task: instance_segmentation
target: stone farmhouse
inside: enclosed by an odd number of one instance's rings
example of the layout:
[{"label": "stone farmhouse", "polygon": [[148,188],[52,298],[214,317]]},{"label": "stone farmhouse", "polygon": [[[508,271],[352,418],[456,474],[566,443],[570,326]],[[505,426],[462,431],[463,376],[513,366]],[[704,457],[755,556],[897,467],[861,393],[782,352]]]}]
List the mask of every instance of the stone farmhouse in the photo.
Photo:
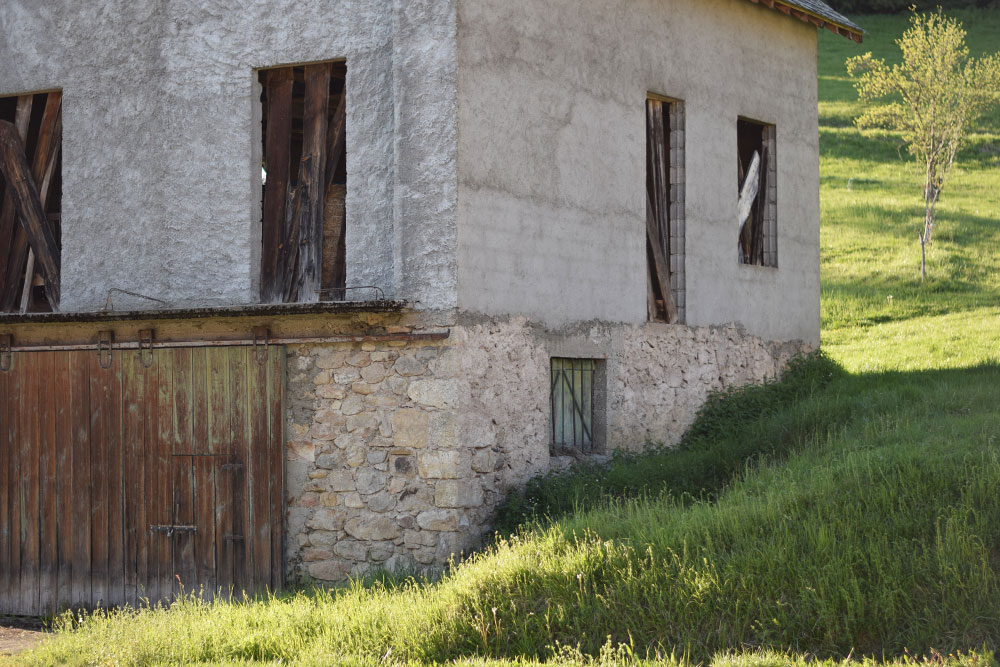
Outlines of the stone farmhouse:
[{"label": "stone farmhouse", "polygon": [[334,583],[381,566],[393,570],[433,569],[479,544],[505,491],[574,458],[677,441],[710,391],[775,377],[790,358],[819,344],[819,231],[816,49],[818,27],[860,42],[861,29],[818,0],[104,0],[4,0],[0,13],[0,613],[37,614],[64,608],[167,599],[179,590],[271,590],[299,582]]}]

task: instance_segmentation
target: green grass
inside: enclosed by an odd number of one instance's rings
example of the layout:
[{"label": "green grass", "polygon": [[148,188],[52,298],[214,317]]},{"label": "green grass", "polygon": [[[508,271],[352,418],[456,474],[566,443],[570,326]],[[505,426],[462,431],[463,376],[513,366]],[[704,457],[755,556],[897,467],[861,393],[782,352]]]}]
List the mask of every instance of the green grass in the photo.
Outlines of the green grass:
[{"label": "green grass", "polygon": [[[436,581],[382,578],[335,591],[303,591],[272,599],[209,605],[190,599],[165,607],[61,620],[57,638],[17,661],[24,664],[421,664],[448,661],[471,665],[588,664],[711,664],[729,667],[783,665],[996,665],[992,654],[1000,645],[1000,414],[996,409],[1000,351],[1000,111],[986,120],[943,194],[928,283],[919,283],[920,176],[887,134],[857,132],[849,123],[857,108],[842,62],[859,49],[824,32],[820,46],[823,346],[829,356],[804,361],[780,384],[731,392],[710,401],[679,451],[616,459],[608,469],[585,468],[539,481],[509,502],[501,517],[508,532],[526,517],[556,516],[495,544]],[[865,47],[888,56],[907,16],[860,17],[868,31]],[[974,52],[996,47],[1000,12],[962,12]]]},{"label": "green grass", "polygon": [[[852,371],[968,366],[985,359],[995,359],[1000,345],[1000,327],[996,326],[1000,296],[1000,106],[983,118],[942,193],[934,242],[928,252],[928,282],[920,284],[918,233],[922,223],[922,175],[891,133],[856,130],[852,121],[861,109],[843,63],[847,58],[869,50],[891,62],[899,59],[899,50],[892,41],[906,29],[909,15],[859,17],[860,24],[868,31],[861,47],[824,31],[820,35],[819,72],[821,171],[822,340],[825,350]],[[967,10],[950,12],[962,20],[968,33],[967,42],[974,57],[1000,49],[1000,10]]]}]

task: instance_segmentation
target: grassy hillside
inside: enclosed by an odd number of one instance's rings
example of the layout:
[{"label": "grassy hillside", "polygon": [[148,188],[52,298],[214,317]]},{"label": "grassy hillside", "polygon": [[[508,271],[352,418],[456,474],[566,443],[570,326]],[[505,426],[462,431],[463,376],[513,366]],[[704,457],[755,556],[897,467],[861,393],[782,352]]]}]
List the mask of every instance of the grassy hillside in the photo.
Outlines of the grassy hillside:
[{"label": "grassy hillside", "polygon": [[[942,215],[930,257],[930,281],[918,284],[919,173],[899,157],[892,136],[862,135],[850,125],[855,99],[843,69],[843,59],[860,51],[845,40],[822,34],[820,60],[823,244],[823,344],[848,373],[821,357],[800,364],[785,384],[739,391],[711,402],[680,451],[617,461],[613,467],[540,482],[505,515],[509,523],[534,510],[563,517],[495,545],[435,582],[390,580],[362,583],[337,592],[301,592],[281,598],[226,605],[184,601],[166,608],[62,620],[58,638],[19,660],[25,664],[180,664],[220,662],[372,665],[451,661],[477,665],[653,662],[734,666],[868,664],[991,665],[1000,641],[1000,413],[996,409],[1000,367],[993,363],[1000,345],[1000,168],[999,130],[981,131],[942,197]],[[998,48],[1000,12],[963,12],[973,49]],[[865,48],[890,55],[891,39],[906,27],[906,16],[859,18],[869,32]]]},{"label": "grassy hillside", "polygon": [[[861,109],[843,63],[847,58],[869,50],[891,62],[899,59],[899,51],[893,42],[908,26],[908,15],[859,17],[867,32],[864,44],[859,46],[821,30],[819,70],[821,169],[822,336],[824,348],[852,371],[970,366],[986,358],[997,359],[1000,341],[1000,108],[984,118],[942,193],[933,245],[928,250],[928,283],[920,285],[918,233],[922,222],[922,173],[892,134],[856,130],[851,122]],[[950,12],[964,22],[972,55],[1000,50],[1000,10],[967,10]]]}]

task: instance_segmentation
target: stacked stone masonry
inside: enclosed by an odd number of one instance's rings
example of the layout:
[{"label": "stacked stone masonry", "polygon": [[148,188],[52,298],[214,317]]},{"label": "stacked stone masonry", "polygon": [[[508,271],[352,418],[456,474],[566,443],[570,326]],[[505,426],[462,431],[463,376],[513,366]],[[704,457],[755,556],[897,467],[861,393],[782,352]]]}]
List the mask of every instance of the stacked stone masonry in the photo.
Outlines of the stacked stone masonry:
[{"label": "stacked stone masonry", "polygon": [[[287,468],[286,567],[289,581],[339,582],[380,567],[390,570],[424,571],[436,569],[478,545],[490,524],[491,514],[506,490],[568,461],[550,454],[549,361],[552,356],[579,356],[606,360],[606,449],[638,450],[654,443],[675,444],[711,390],[773,378],[802,345],[766,343],[733,327],[691,327],[661,324],[635,325],[593,323],[557,332],[542,330],[519,318],[467,320],[436,316],[434,322],[448,321],[451,336],[444,340],[315,345],[289,347],[287,399]],[[421,318],[410,315],[408,323],[384,325],[389,334],[422,330]]]}]

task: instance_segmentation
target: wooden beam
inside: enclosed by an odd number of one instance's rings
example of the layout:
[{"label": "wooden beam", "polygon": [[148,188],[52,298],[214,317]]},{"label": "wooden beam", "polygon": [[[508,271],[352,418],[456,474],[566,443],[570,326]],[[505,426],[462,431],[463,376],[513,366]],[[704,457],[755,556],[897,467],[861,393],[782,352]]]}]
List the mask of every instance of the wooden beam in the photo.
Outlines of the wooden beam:
[{"label": "wooden beam", "polygon": [[325,201],[327,132],[329,121],[329,89],[332,68],[330,62],[305,66],[304,71],[306,88],[304,109],[302,158],[299,170],[296,196],[301,204],[296,211],[298,236],[296,282],[298,302],[317,302],[321,294],[323,215]]},{"label": "wooden beam", "polygon": [[653,258],[653,273],[664,301],[667,314],[668,322],[677,322],[677,312],[672,293],[669,276],[669,266],[663,254],[660,244],[659,233],[653,213],[653,207],[650,199],[647,195],[647,213],[646,217],[647,239],[647,247]]},{"label": "wooden beam", "polygon": [[[0,244],[4,244],[0,248],[0,281],[7,277],[7,269],[11,252],[11,247],[15,233],[19,225],[12,195],[8,192],[4,198],[0,214]],[[26,143],[33,99],[33,95],[21,95],[17,99],[14,123],[22,143]],[[6,287],[6,283],[0,282],[0,304],[3,300],[2,296]]]},{"label": "wooden beam", "polygon": [[266,172],[262,218],[261,297],[262,303],[275,303],[281,300],[285,287],[280,281],[285,272],[281,260],[285,255],[282,247],[283,243],[286,201],[289,182],[293,76],[291,67],[269,70],[266,75],[267,117],[264,164]]},{"label": "wooden beam", "polygon": [[[35,180],[28,165],[23,145],[13,124],[0,120],[0,171],[4,176],[18,212],[18,217],[46,284],[46,291],[53,309],[57,309],[59,300],[60,257],[58,243],[46,218]],[[45,112],[48,117],[48,106],[59,106],[50,99]],[[43,155],[46,151],[38,150],[36,156]],[[13,293],[19,297],[15,286]],[[4,287],[10,287],[9,281]]]},{"label": "wooden beam", "polygon": [[340,159],[343,152],[345,140],[346,112],[346,87],[338,99],[337,106],[327,132],[327,157],[325,173],[325,187],[329,188],[340,166]]}]

